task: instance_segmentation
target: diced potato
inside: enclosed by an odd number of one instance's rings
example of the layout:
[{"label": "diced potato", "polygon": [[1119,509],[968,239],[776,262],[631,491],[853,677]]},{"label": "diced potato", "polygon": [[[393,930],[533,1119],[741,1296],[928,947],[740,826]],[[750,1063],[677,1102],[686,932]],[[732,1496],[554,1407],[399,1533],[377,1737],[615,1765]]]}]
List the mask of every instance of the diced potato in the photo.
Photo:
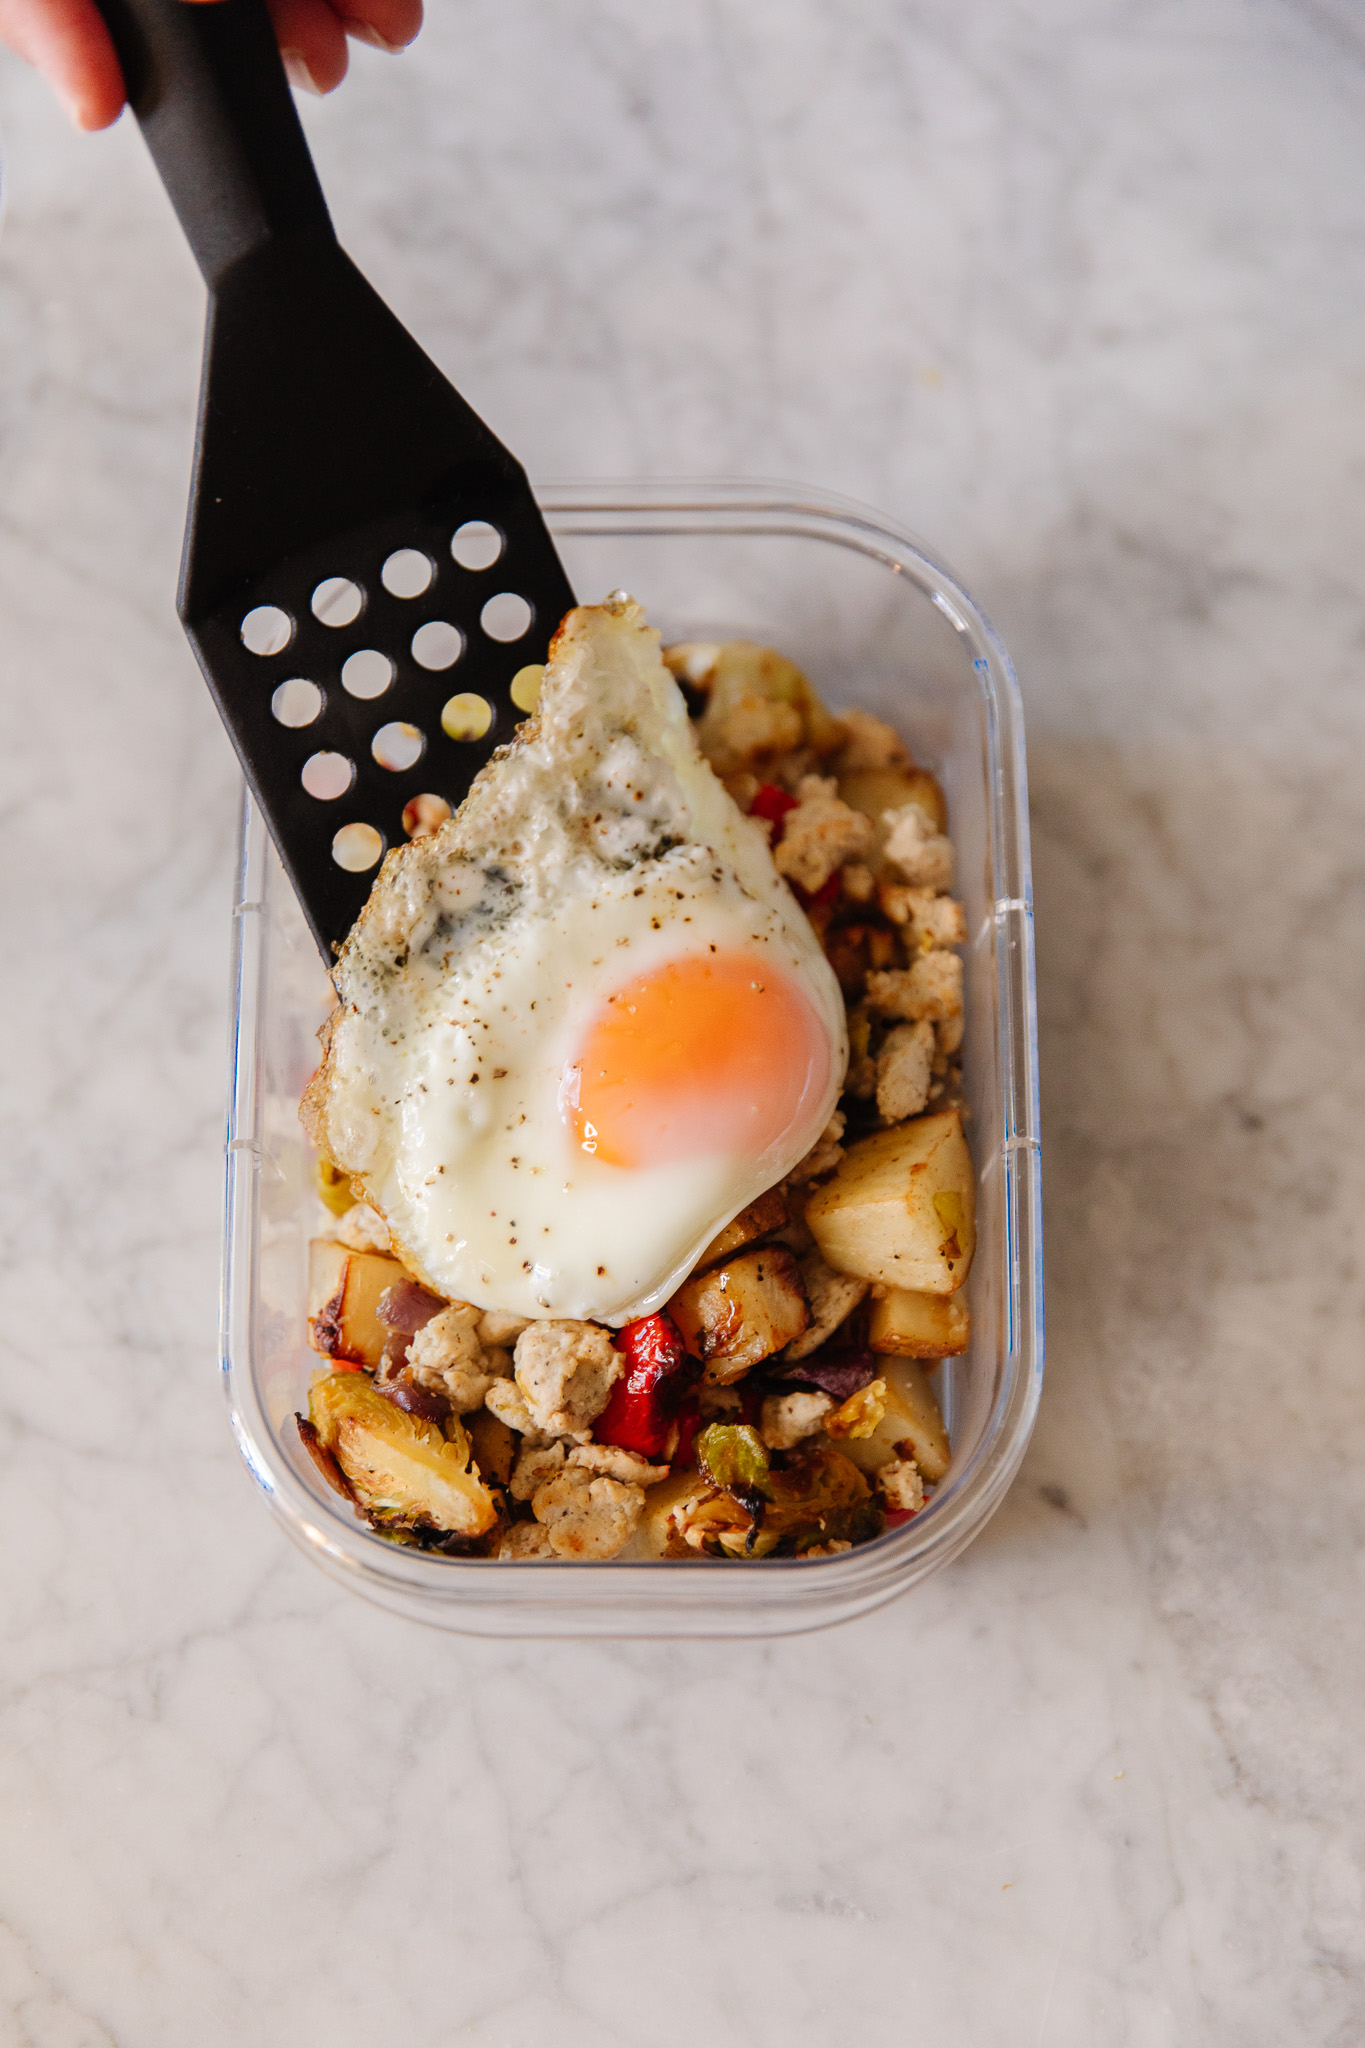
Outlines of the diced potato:
[{"label": "diced potato", "polygon": [[847,1435],[838,1439],[837,1450],[870,1476],[895,1456],[912,1457],[926,1481],[937,1484],[949,1467],[951,1449],[938,1403],[923,1367],[908,1359],[889,1359],[884,1372],[884,1409],[880,1421],[868,1436]]},{"label": "diced potato", "polygon": [[665,658],[671,667],[707,696],[707,705],[698,729],[703,749],[709,755],[729,714],[747,698],[790,704],[800,715],[804,742],[823,757],[843,740],[842,728],[826,709],[810,681],[796,665],[776,651],[753,642],[740,640],[711,646],[693,643],[666,650]]},{"label": "diced potato", "polygon": [[496,1501],[469,1466],[470,1441],[457,1423],[451,1439],[437,1426],[408,1413],[389,1400],[362,1374],[341,1372],[320,1376],[309,1391],[309,1419],[324,1449],[330,1452],[353,1490],[356,1500],[373,1522],[403,1528],[431,1528],[473,1537],[485,1533],[497,1520]]},{"label": "diced potato", "polygon": [[941,787],[929,771],[918,768],[887,767],[855,770],[839,778],[838,792],[843,801],[877,821],[880,830],[882,813],[913,800],[922,807],[940,834],[947,831],[947,806]]},{"label": "diced potato", "polygon": [[897,811],[903,803],[917,803],[933,823],[936,831],[948,831],[948,804],[935,777],[925,768],[853,768],[850,773],[839,776],[839,793],[847,805],[875,819],[882,837],[882,811]]},{"label": "diced potato", "polygon": [[394,1333],[378,1314],[379,1302],[386,1289],[407,1277],[400,1262],[387,1254],[351,1251],[330,1239],[313,1239],[310,1244],[308,1299],[308,1334],[311,1347],[328,1357],[377,1370]]},{"label": "diced potato", "polygon": [[470,1415],[466,1422],[475,1462],[482,1477],[487,1481],[503,1485],[509,1482],[517,1446],[517,1438],[509,1426],[485,1407]]},{"label": "diced potato", "polygon": [[789,1215],[786,1194],[780,1186],[769,1190],[744,1209],[723,1228],[700,1255],[695,1270],[700,1270],[719,1261],[758,1238],[776,1230],[788,1221]]},{"label": "diced potato", "polygon": [[960,1295],[944,1295],[892,1288],[872,1303],[868,1329],[868,1341],[872,1351],[918,1359],[938,1359],[966,1352],[970,1337],[970,1313]]},{"label": "diced potato", "polygon": [[721,643],[706,641],[675,642],[662,649],[662,658],[676,680],[700,694],[708,694],[713,684],[716,660]]},{"label": "diced potato", "polygon": [[707,1496],[712,1490],[696,1469],[678,1473],[646,1491],[642,1520],[625,1554],[630,1560],[661,1558],[668,1552],[673,1535],[670,1521],[676,1510],[691,1498]]},{"label": "diced potato", "polygon": [[967,1278],[975,1245],[975,1177],[957,1109],[916,1118],[849,1146],[833,1177],[814,1192],[806,1203],[806,1220],[828,1265],[894,1287],[945,1295],[957,1290]]},{"label": "diced potato", "polygon": [[686,1282],[668,1304],[668,1312],[679,1327],[690,1353],[706,1362],[706,1380],[725,1385],[742,1377],[752,1366],[781,1349],[807,1327],[809,1312],[795,1257],[785,1246],[776,1246],[742,1256]]}]

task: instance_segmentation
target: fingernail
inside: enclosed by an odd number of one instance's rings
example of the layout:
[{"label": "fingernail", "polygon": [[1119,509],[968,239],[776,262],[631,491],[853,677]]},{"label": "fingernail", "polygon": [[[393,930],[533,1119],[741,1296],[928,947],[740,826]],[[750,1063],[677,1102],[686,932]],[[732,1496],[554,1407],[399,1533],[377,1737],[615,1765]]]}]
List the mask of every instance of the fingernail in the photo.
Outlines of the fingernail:
[{"label": "fingernail", "polygon": [[294,49],[282,49],[281,53],[287,77],[294,88],[321,97],[322,91],[310,70],[301,52]]},{"label": "fingernail", "polygon": [[389,54],[398,54],[408,46],[402,43],[395,43],[385,38],[371,24],[347,18],[343,21],[346,33],[352,38]]}]

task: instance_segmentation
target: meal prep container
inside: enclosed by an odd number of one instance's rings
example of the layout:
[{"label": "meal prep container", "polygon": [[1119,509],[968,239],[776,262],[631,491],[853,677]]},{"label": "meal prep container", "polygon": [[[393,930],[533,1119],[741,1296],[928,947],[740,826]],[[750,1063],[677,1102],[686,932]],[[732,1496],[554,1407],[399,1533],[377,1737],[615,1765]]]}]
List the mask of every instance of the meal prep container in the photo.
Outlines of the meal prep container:
[{"label": "meal prep container", "polygon": [[298,1099],[317,1061],[316,1029],[331,1006],[330,984],[257,810],[245,800],[235,930],[221,1357],[233,1427],[247,1466],[288,1533],[335,1577],[390,1609],[448,1628],[485,1635],[762,1636],[800,1631],[859,1615],[901,1593],[960,1553],[998,1506],[1021,1460],[1037,1410],[1044,1359],[1035,989],[1024,749],[1018,689],[1004,647],[961,586],[906,535],[862,508],[783,485],[630,482],[556,486],[539,493],[571,581],[585,602],[627,588],[669,640],[744,637],[772,644],[804,666],[830,707],[865,706],[893,723],[945,787],[967,921],[965,1083],[979,1192],[978,1243],[970,1283],[971,1350],[939,1367],[935,1379],[954,1449],[951,1470],[921,1514],[875,1541],[832,1558],[805,1560],[524,1563],[449,1559],[395,1546],[370,1531],[319,1481],[292,1423],[319,1360],[305,1343],[307,1241],[319,1228],[312,1153],[297,1119]]}]

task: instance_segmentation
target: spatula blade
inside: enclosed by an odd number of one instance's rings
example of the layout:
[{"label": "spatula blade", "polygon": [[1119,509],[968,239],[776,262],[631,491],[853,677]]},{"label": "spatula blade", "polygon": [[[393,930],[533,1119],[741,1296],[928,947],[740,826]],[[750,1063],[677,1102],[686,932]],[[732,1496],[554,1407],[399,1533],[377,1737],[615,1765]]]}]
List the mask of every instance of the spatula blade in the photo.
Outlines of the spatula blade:
[{"label": "spatula blade", "polygon": [[[362,908],[382,852],[405,838],[404,805],[425,793],[456,807],[483,762],[527,708],[511,697],[517,673],[540,661],[573,595],[523,470],[374,292],[337,243],[287,85],[265,1],[97,0],[115,37],[134,109],[210,290],[195,463],[179,600],[180,615],[321,949],[329,959]],[[496,535],[496,559],[471,568],[455,536],[474,522]]]}]

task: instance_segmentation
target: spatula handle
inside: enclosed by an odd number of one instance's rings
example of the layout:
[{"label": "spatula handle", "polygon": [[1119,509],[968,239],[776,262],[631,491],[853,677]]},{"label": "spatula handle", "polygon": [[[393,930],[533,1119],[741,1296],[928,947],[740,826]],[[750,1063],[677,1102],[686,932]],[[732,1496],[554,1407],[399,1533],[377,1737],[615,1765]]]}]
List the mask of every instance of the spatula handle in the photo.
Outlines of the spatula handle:
[{"label": "spatula handle", "polygon": [[284,237],[335,240],[330,217],[288,85],[265,0],[215,0],[215,4],[187,4],[187,0],[96,0],[119,54],[130,103],[203,275],[211,290],[236,262],[266,242]]}]

